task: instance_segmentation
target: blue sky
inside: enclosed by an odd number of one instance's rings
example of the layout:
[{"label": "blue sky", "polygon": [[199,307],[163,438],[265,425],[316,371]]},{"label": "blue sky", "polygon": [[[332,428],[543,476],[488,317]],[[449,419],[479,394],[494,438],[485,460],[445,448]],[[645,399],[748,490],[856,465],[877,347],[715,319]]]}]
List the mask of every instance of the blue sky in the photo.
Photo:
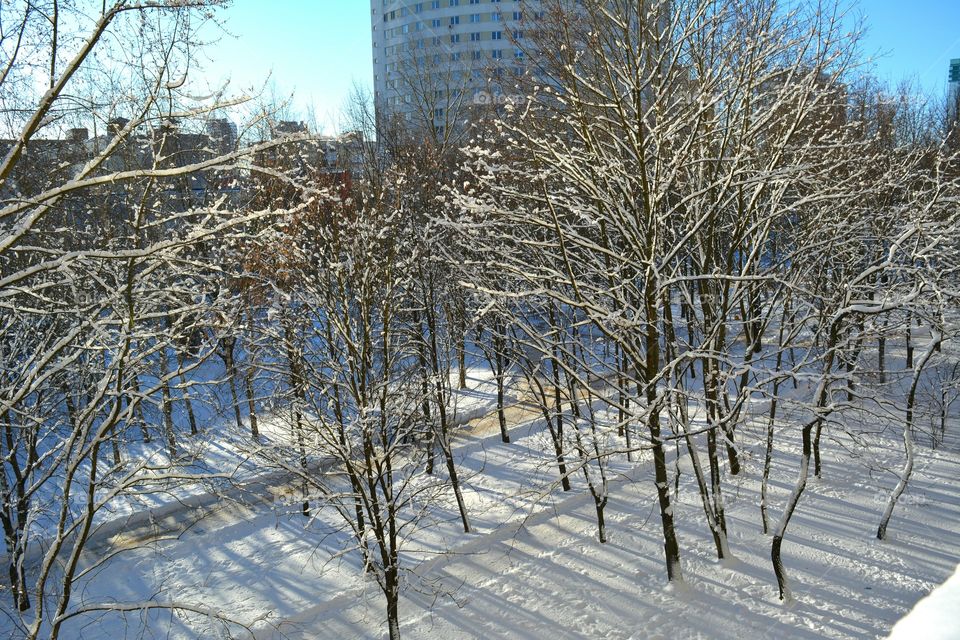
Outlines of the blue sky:
[{"label": "blue sky", "polygon": [[236,0],[220,14],[227,34],[210,29],[204,31],[207,37],[218,37],[220,41],[207,48],[204,75],[213,85],[230,76],[233,92],[262,88],[267,79],[278,97],[295,96],[292,108],[304,120],[311,105],[319,125],[331,132],[337,127],[338,116],[355,83],[372,88],[372,63],[369,0]]},{"label": "blue sky", "polygon": [[863,44],[864,54],[883,54],[876,62],[876,74],[882,79],[895,82],[906,77],[915,78],[926,91],[945,92],[948,66],[950,58],[960,58],[960,0],[863,0],[857,4],[866,21],[867,31]]},{"label": "blue sky", "polygon": [[[225,35],[207,51],[206,76],[212,83],[228,76],[232,78],[231,88],[261,87],[269,76],[277,96],[295,95],[293,109],[303,117],[311,106],[319,125],[331,132],[337,127],[338,115],[355,82],[368,87],[372,84],[369,0],[236,0],[222,15],[227,31],[237,37]],[[960,0],[861,0],[857,5],[869,29],[862,46],[865,54],[882,54],[875,64],[875,72],[881,79],[895,82],[906,77],[915,78],[925,92],[943,93],[949,58],[960,58]]]}]

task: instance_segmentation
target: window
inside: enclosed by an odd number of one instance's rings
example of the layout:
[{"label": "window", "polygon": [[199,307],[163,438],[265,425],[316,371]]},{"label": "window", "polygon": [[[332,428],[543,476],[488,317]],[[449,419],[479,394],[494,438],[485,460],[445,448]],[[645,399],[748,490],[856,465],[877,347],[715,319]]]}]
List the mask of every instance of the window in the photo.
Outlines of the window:
[{"label": "window", "polygon": [[475,13],[470,15],[470,23],[480,23],[482,20],[482,15],[478,13]]},{"label": "window", "polygon": [[482,38],[481,33],[477,32],[475,32],[470,34],[470,39],[472,42],[476,42],[481,40]]},{"label": "window", "polygon": [[453,16],[449,18],[449,22],[450,26],[459,25],[460,21],[460,16]]},{"label": "window", "polygon": [[437,29],[441,27],[441,20],[437,18],[433,19],[432,18],[431,24],[433,28]]},{"label": "window", "polygon": [[460,34],[451,34],[450,37],[450,41],[453,45],[460,42]]},{"label": "window", "polygon": [[495,49],[491,51],[491,57],[496,60],[502,59],[503,55],[503,51],[499,49]]},{"label": "window", "polygon": [[439,9],[440,7],[440,0],[432,0],[431,3],[431,9]]},{"label": "window", "polygon": [[459,0],[449,0],[449,6],[452,7],[459,6]]},{"label": "window", "polygon": [[502,31],[495,31],[491,32],[491,39],[496,41],[497,40],[501,40],[502,38]]}]

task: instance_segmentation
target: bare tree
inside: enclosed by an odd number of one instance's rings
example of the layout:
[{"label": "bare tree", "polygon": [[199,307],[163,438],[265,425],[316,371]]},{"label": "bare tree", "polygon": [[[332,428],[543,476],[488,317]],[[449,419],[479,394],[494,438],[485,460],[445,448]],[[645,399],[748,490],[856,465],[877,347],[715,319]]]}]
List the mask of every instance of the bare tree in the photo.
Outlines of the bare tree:
[{"label": "bare tree", "polygon": [[[742,472],[736,432],[750,417],[755,396],[770,396],[765,478],[775,446],[773,431],[783,382],[818,372],[819,387],[790,405],[810,415],[801,432],[801,476],[774,532],[772,556],[783,596],[786,592],[780,549],[787,525],[806,483],[808,462],[819,476],[821,434],[836,405],[833,389],[860,349],[874,339],[880,353],[892,334],[902,335],[897,319],[918,297],[918,270],[906,268],[927,247],[939,246],[953,218],[946,211],[952,187],[935,168],[947,166],[932,137],[902,108],[886,126],[887,110],[852,110],[847,81],[858,73],[853,43],[835,5],[785,11],[778,3],[646,2],[566,3],[552,1],[533,48],[537,67],[517,82],[527,101],[510,109],[470,151],[453,198],[464,212],[449,224],[491,257],[477,262],[472,278],[477,289],[524,309],[559,309],[602,338],[608,357],[592,360],[590,377],[616,386],[606,397],[625,423],[644,425],[644,441],[626,448],[651,450],[669,579],[680,579],[680,552],[668,484],[667,443],[682,439],[692,461],[707,520],[721,558],[728,554],[723,477]],[[561,375],[547,375],[555,389],[567,389]],[[558,352],[547,359],[563,366]]]},{"label": "bare tree", "polygon": [[[176,380],[184,384],[210,353],[195,341],[208,314],[214,314],[221,278],[215,247],[263,214],[232,211],[227,197],[199,203],[183,198],[185,184],[202,184],[209,172],[233,168],[246,152],[215,153],[195,135],[194,143],[173,148],[171,141],[187,139],[173,124],[189,125],[227,103],[193,100],[184,91],[198,22],[221,3],[203,1],[142,3],[119,0],[92,7],[54,1],[4,4],[4,21],[18,25],[11,40],[5,28],[0,46],[6,54],[0,78],[0,106],[9,140],[3,141],[0,168],[0,353],[0,400],[2,524],[13,599],[19,614],[17,625],[24,638],[60,637],[69,621],[89,610],[111,610],[125,616],[125,608],[105,606],[73,591],[76,584],[111,556],[83,554],[98,532],[101,512],[138,492],[163,491],[195,478],[177,442],[174,408]],[[141,458],[127,457],[123,449],[141,430],[150,438],[141,416],[148,405],[157,408],[166,449]],[[95,135],[88,139],[86,129],[72,128],[65,138],[48,138],[76,122],[93,123]],[[177,607],[169,593],[132,608]],[[31,94],[39,79],[43,91]]]}]

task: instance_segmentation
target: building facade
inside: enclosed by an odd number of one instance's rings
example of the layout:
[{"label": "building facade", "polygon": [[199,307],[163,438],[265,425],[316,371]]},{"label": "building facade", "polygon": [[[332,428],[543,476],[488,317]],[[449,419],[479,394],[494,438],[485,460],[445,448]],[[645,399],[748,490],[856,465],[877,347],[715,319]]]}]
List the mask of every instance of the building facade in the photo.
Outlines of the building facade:
[{"label": "building facade", "polygon": [[951,122],[957,120],[958,110],[958,105],[960,105],[960,59],[951,59],[949,64],[948,81],[948,117]]},{"label": "building facade", "polygon": [[525,31],[533,27],[543,16],[540,0],[371,0],[371,18],[375,98],[378,112],[382,115],[399,115],[409,120],[428,125],[441,134],[447,129],[470,117],[471,107],[488,105],[511,99],[507,78],[523,72],[529,53]]}]

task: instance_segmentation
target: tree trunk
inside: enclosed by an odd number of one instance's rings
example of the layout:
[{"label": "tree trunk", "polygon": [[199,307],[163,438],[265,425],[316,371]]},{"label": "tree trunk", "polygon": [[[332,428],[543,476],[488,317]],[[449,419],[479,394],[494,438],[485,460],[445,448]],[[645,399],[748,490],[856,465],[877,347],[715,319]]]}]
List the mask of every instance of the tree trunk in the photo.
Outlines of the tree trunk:
[{"label": "tree trunk", "polygon": [[396,567],[387,567],[385,571],[385,595],[387,602],[387,618],[389,634],[389,640],[400,640],[399,612],[399,587]]},{"label": "tree trunk", "polygon": [[886,368],[885,364],[886,348],[886,338],[885,334],[889,320],[888,316],[884,316],[884,319],[880,329],[880,335],[878,338],[877,350],[878,366],[878,379],[881,384],[886,382]]},{"label": "tree trunk", "polygon": [[234,355],[236,339],[232,337],[222,339],[222,355],[226,368],[229,381],[229,387],[231,394],[232,405],[234,412],[236,425],[239,431],[243,429],[239,397],[237,389],[237,379],[238,375]]},{"label": "tree trunk", "polygon": [[506,420],[504,403],[505,399],[505,367],[506,367],[504,350],[505,348],[505,340],[501,337],[494,337],[493,342],[495,365],[495,373],[497,388],[497,409],[498,419],[502,442],[506,443],[510,443],[510,438],[507,426]]},{"label": "tree trunk", "polygon": [[[769,524],[767,514],[767,496],[774,441],[774,433],[780,383],[779,377],[774,380],[767,426],[766,441],[761,486],[760,506],[763,534],[769,534]],[[790,300],[788,296],[785,301],[778,331],[778,347],[774,371],[777,373],[781,372],[784,352],[784,328],[789,312]]]},{"label": "tree trunk", "polygon": [[172,413],[172,401],[169,380],[170,376],[169,365],[169,359],[166,345],[161,345],[159,350],[160,368],[161,396],[161,403],[164,425],[164,432],[167,440],[168,452],[171,460],[175,459],[177,455],[177,448],[175,432]]},{"label": "tree trunk", "polygon": [[128,395],[127,397],[128,409],[132,404],[132,410],[130,414],[135,420],[139,426],[144,443],[151,443],[151,437],[144,418],[140,401],[140,392],[139,378],[136,373],[132,373],[131,380],[131,388],[135,398],[131,399]]},{"label": "tree trunk", "polygon": [[[563,452],[563,429],[564,425],[563,414],[560,370],[558,348],[555,338],[551,343],[551,356],[550,361],[553,392],[555,428],[553,433],[558,465],[561,471],[561,480],[563,491],[569,491],[571,487],[565,464]],[[559,338],[560,332],[554,307],[550,304],[549,311],[549,318],[552,329]]]},{"label": "tree trunk", "polygon": [[889,498],[878,528],[877,535],[878,540],[885,540],[887,528],[891,517],[898,500],[907,487],[914,465],[914,447],[911,433],[914,427],[914,412],[917,389],[922,371],[942,340],[942,336],[939,331],[935,330],[930,344],[914,370],[910,388],[907,399],[906,416],[903,434],[903,440],[906,458],[898,483]]},{"label": "tree trunk", "polygon": [[[774,381],[773,391],[768,418],[765,451],[761,485],[760,507],[763,533],[765,534],[769,533],[769,527],[766,506],[767,508],[767,496],[774,441],[774,433],[775,421],[777,410],[778,396],[780,380],[778,379]],[[780,356],[778,352],[778,364],[777,369],[779,372]]]},{"label": "tree trunk", "polygon": [[660,362],[660,353],[656,289],[652,276],[648,272],[644,302],[646,321],[646,329],[644,338],[646,359],[643,379],[646,391],[647,426],[653,450],[655,481],[660,511],[664,542],[665,559],[668,581],[682,581],[679,545],[675,529],[673,507],[670,496],[668,472],[664,445],[661,434],[660,415],[655,381],[659,372]]},{"label": "tree trunk", "polygon": [[803,426],[801,433],[802,441],[802,452],[799,473],[795,486],[774,533],[771,549],[771,559],[778,584],[779,596],[782,601],[792,598],[781,556],[781,546],[790,520],[798,504],[807,482],[812,451],[812,433],[827,416],[823,411],[828,403],[830,378],[834,363],[840,322],[840,318],[836,318],[831,326],[826,346],[826,355],[821,378],[815,397],[816,417]]},{"label": "tree trunk", "polygon": [[549,405],[550,401],[546,390],[534,374],[529,376],[528,380],[531,384],[535,384],[537,388],[538,403],[554,447],[554,452],[563,491],[569,491],[571,487],[565,462],[563,451],[563,447],[558,434],[555,428]]},{"label": "tree trunk", "polygon": [[913,368],[914,364],[914,349],[912,339],[912,314],[908,311],[906,322],[905,338],[906,348],[906,368]]},{"label": "tree trunk", "polygon": [[184,355],[177,349],[177,359],[179,370],[179,378],[182,391],[182,399],[184,403],[188,418],[188,422],[191,436],[198,435],[198,430],[197,423],[191,397],[189,391],[189,385],[183,370],[185,362]]},{"label": "tree trunk", "polygon": [[251,436],[254,441],[259,442],[260,438],[256,405],[253,382],[254,368],[251,363],[246,368],[244,377],[245,391],[247,399],[249,420],[250,424]]},{"label": "tree trunk", "polygon": [[814,433],[813,442],[814,473],[814,477],[818,479],[822,478],[822,468],[820,450],[820,444],[822,429],[822,423],[817,425]]},{"label": "tree trunk", "polygon": [[446,393],[445,385],[449,380],[449,370],[448,366],[441,367],[440,351],[437,333],[438,324],[434,307],[429,304],[433,297],[433,290],[431,286],[425,307],[426,327],[429,333],[430,362],[435,383],[435,398],[437,405],[439,424],[439,443],[445,459],[449,477],[458,507],[465,534],[470,532],[470,526],[465,502],[463,498],[457,470],[452,454],[446,402],[449,397]]},{"label": "tree trunk", "polygon": [[695,443],[689,432],[689,421],[688,410],[685,404],[685,399],[679,393],[676,403],[678,420],[690,458],[698,488],[707,523],[713,538],[718,559],[723,559],[729,555],[729,549],[726,532],[719,524],[716,515],[710,496],[710,491],[707,484]]},{"label": "tree trunk", "polygon": [[[419,329],[417,355],[418,359],[422,401],[421,406],[424,420],[427,425],[431,425],[430,391],[428,367],[428,360],[426,354],[426,339],[424,335],[427,329],[422,317],[419,312],[415,312],[415,324]],[[432,475],[434,471],[435,459],[435,429],[431,426],[425,434],[425,442],[427,450],[427,461],[425,470],[428,475]]]},{"label": "tree trunk", "polygon": [[460,332],[457,343],[458,367],[458,381],[460,389],[467,389],[466,374],[466,330]]},{"label": "tree trunk", "polygon": [[604,510],[607,503],[607,497],[605,496],[601,498],[594,494],[595,507],[597,516],[598,535],[600,543],[606,543],[607,541],[604,516]]},{"label": "tree trunk", "polygon": [[622,350],[618,342],[615,346],[614,358],[616,358],[617,374],[618,410],[618,434],[621,438],[625,436],[625,424],[627,416],[629,397],[627,387],[626,389],[627,381],[625,375],[625,359],[622,355]]},{"label": "tree trunk", "polygon": [[292,394],[293,427],[299,453],[299,463],[304,476],[302,484],[303,501],[301,507],[303,517],[310,517],[309,492],[306,478],[308,469],[306,446],[303,427],[303,418],[302,405],[304,397],[304,384],[303,375],[300,368],[300,361],[293,342],[294,336],[293,331],[288,322],[283,322],[284,338],[288,369]]}]

